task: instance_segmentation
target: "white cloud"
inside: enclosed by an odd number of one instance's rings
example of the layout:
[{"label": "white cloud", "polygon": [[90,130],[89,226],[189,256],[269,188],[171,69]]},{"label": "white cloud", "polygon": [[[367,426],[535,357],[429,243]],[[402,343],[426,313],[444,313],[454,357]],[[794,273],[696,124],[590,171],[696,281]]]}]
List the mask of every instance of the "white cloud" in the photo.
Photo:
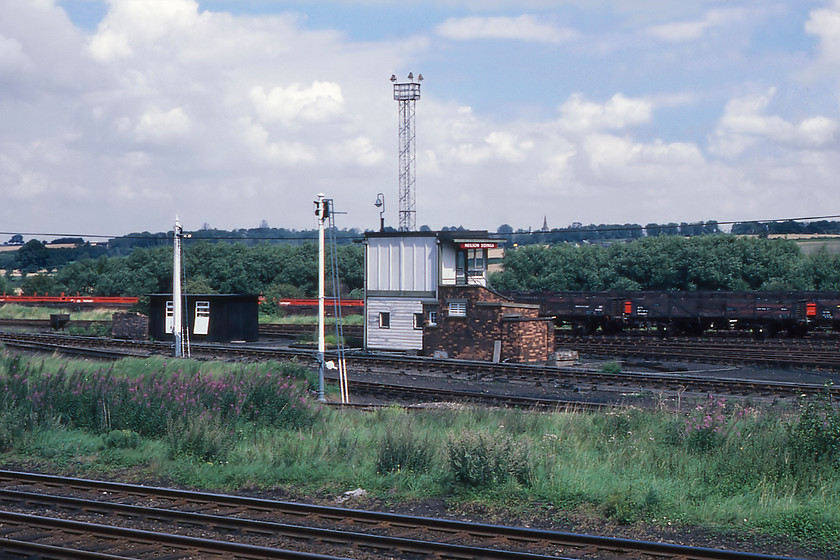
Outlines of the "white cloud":
[{"label": "white cloud", "polygon": [[748,149],[764,143],[796,149],[823,149],[836,146],[838,132],[840,125],[837,120],[821,116],[814,116],[803,119],[797,123],[788,121],[776,115],[767,115],[767,109],[777,90],[771,89],[764,93],[737,98],[728,102],[723,115],[717,124],[714,135],[711,140],[711,148],[715,154],[731,158],[739,155]]},{"label": "white cloud", "polygon": [[819,58],[818,63],[836,71],[840,68],[840,0],[834,0],[828,7],[812,11],[808,20],[805,24],[805,31],[819,39]]},{"label": "white cloud", "polygon": [[705,162],[697,146],[685,143],[675,143],[667,144],[659,140],[651,144],[637,143],[627,138],[604,134],[594,134],[586,138],[584,145],[585,153],[589,160],[591,168],[597,175],[610,177],[619,184],[629,181],[661,179],[672,174],[674,169],[689,167],[699,167]]},{"label": "white cloud", "polygon": [[560,107],[560,124],[563,129],[574,132],[585,132],[609,129],[623,129],[649,123],[652,117],[652,104],[647,100],[629,98],[618,92],[605,103],[599,104],[585,100],[581,94],[575,94]]},{"label": "white cloud", "polygon": [[693,41],[699,39],[709,30],[728,26],[744,20],[749,17],[755,17],[755,11],[742,8],[728,8],[724,9],[713,9],[708,11],[699,19],[679,21],[653,25],[647,28],[646,33],[655,38],[670,42],[680,42]]},{"label": "white cloud", "polygon": [[295,121],[310,122],[319,122],[328,120],[341,115],[344,110],[344,99],[339,84],[331,82],[315,81],[307,89],[296,83],[286,87],[275,87],[267,91],[263,86],[257,86],[251,90],[249,96],[258,115],[265,121],[272,121],[276,120],[288,125]]},{"label": "white cloud", "polygon": [[[94,222],[103,233],[167,229],[177,212],[188,226],[247,227],[267,218],[273,225],[302,228],[316,225],[308,212],[314,194],[325,191],[347,214],[340,227],[378,227],[379,213],[371,204],[379,191],[388,197],[387,224],[397,216],[397,111],[387,76],[421,70],[426,78],[416,120],[418,223],[485,228],[540,225],[545,214],[553,227],[574,221],[662,221],[776,216],[778,206],[804,216],[813,204],[831,205],[840,168],[836,98],[827,93],[798,104],[792,66],[776,63],[780,58],[802,62],[814,37],[819,40],[817,69],[836,81],[840,48],[837,2],[820,10],[789,9],[789,15],[799,17],[803,40],[796,48],[774,41],[776,28],[767,26],[747,53],[733,37],[770,21],[753,1],[731,0],[726,8],[697,13],[697,4],[645,2],[643,7],[578,1],[574,4],[537,0],[527,6],[478,3],[456,10],[445,3],[421,4],[433,21],[446,22],[430,30],[419,25],[352,27],[358,6],[340,2],[330,6],[349,22],[322,29],[324,19],[285,12],[282,2],[248,17],[198,8],[196,0],[107,0],[108,13],[94,32],[75,28],[55,0],[4,0],[0,26],[0,186],[11,202],[38,192],[39,196],[0,207],[5,228],[86,230]],[[721,96],[751,87],[747,82],[777,85],[779,92],[733,98],[723,112]],[[716,56],[723,51],[742,58],[724,74]],[[663,48],[662,41],[702,36],[703,42]],[[497,43],[454,44],[444,39],[498,39]],[[383,17],[407,14],[402,6],[391,4]],[[560,22],[587,30],[582,42]],[[678,26],[649,28],[650,22],[669,20]],[[773,206],[756,195],[765,191],[774,193]],[[808,183],[808,198],[799,193],[799,183]],[[499,17],[529,10],[537,15]],[[740,65],[761,62],[743,72]],[[626,48],[601,49],[602,43]]]},{"label": "white cloud", "polygon": [[244,122],[246,128],[244,138],[253,155],[259,160],[267,164],[289,166],[314,163],[317,158],[313,149],[299,142],[282,140],[278,141],[272,141],[268,132],[260,124]]},{"label": "white cloud", "polygon": [[130,56],[134,53],[129,44],[128,38],[124,35],[106,28],[107,29],[101,29],[99,33],[91,39],[88,48],[91,55],[94,59],[105,62]]},{"label": "white cloud", "polygon": [[533,140],[526,140],[520,141],[515,134],[508,132],[494,131],[487,136],[485,141],[491,148],[493,154],[498,157],[506,161],[513,163],[522,163],[526,158],[527,154],[534,146]]},{"label": "white cloud", "polygon": [[363,167],[371,167],[381,164],[385,158],[385,152],[375,146],[371,139],[367,137],[360,136],[355,138],[349,139],[339,145],[332,146],[332,157],[348,164]]},{"label": "white cloud", "polygon": [[437,35],[456,40],[497,39],[552,43],[562,43],[579,35],[573,30],[565,28],[543,21],[532,15],[523,15],[516,17],[480,17],[450,18],[436,28]]},{"label": "white cloud", "polygon": [[21,45],[16,39],[5,37],[0,34],[0,68],[6,72],[31,68],[32,62],[24,53]]},{"label": "white cloud", "polygon": [[135,53],[131,43],[150,45],[161,39],[190,33],[203,19],[198,12],[198,3],[194,0],[108,0],[110,9],[106,17],[100,24],[96,33],[90,40],[88,48],[91,55],[96,59],[102,61],[111,61],[130,56]]},{"label": "white cloud", "polygon": [[142,141],[151,140],[163,140],[184,135],[189,132],[191,124],[189,117],[181,107],[177,107],[165,112],[156,110],[145,113],[139,120],[135,127],[135,132],[138,139]]}]

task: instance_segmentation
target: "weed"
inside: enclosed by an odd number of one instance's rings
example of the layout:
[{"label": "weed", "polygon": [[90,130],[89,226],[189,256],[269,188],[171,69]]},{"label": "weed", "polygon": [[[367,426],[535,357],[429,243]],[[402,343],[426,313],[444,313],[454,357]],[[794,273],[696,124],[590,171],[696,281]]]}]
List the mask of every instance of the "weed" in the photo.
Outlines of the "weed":
[{"label": "weed", "polygon": [[169,424],[165,438],[173,458],[182,455],[187,455],[208,462],[226,461],[235,444],[235,434],[222,422],[207,415],[203,417],[175,418]]},{"label": "weed", "polygon": [[477,432],[467,432],[449,440],[448,445],[449,465],[456,481],[466,486],[481,488],[485,488],[512,480],[526,486],[531,485],[534,469],[531,447],[524,441],[515,442],[511,439],[504,436],[494,439],[483,433]]},{"label": "weed", "polygon": [[832,402],[829,384],[824,391],[815,397],[811,398],[801,397],[800,402],[800,413],[789,426],[789,433],[792,446],[799,456],[817,461],[840,462],[840,407]]},{"label": "weed", "polygon": [[302,428],[313,424],[321,409],[307,398],[306,385],[285,374],[300,375],[300,366],[268,364],[260,368],[241,368],[212,376],[200,372],[168,371],[164,361],[160,367],[133,377],[121,375],[112,367],[92,371],[78,370],[69,371],[63,366],[53,373],[36,362],[9,360],[5,365],[7,374],[0,377],[0,386],[6,407],[17,408],[37,423],[43,424],[49,419],[57,419],[60,424],[99,433],[127,429],[145,436],[156,437],[162,436],[173,419],[200,415],[205,412],[214,417],[235,422],[240,420],[279,427]]},{"label": "weed", "polygon": [[75,325],[71,323],[71,324],[67,326],[65,330],[67,334],[75,336],[102,337],[110,337],[112,333],[110,325],[101,323],[94,323],[87,325]]},{"label": "weed", "polygon": [[782,534],[800,541],[817,543],[828,547],[835,551],[840,551],[840,543],[838,543],[838,535],[840,535],[840,521],[822,512],[800,507],[792,510],[779,513],[760,520],[755,523],[758,527],[778,534]]},{"label": "weed", "polygon": [[130,449],[135,449],[139,446],[140,440],[140,436],[136,432],[129,430],[112,430],[103,436],[103,441],[105,448]]},{"label": "weed", "polygon": [[684,442],[689,451],[700,453],[704,453],[721,446],[728,436],[733,433],[738,433],[738,427],[752,410],[738,407],[727,411],[726,398],[717,398],[709,394],[706,401],[697,405],[695,409],[685,421]]},{"label": "weed", "polygon": [[617,362],[607,362],[602,365],[601,370],[602,373],[613,374],[617,374],[621,373],[622,369],[621,364]]},{"label": "weed", "polygon": [[386,427],[386,432],[379,444],[376,465],[376,471],[381,474],[400,471],[412,471],[418,473],[426,472],[431,464],[433,455],[433,449],[428,437],[418,437],[412,426],[409,424],[396,427],[390,425]]},{"label": "weed", "polygon": [[655,488],[650,488],[642,498],[638,499],[633,498],[632,491],[616,491],[606,496],[601,504],[601,512],[605,517],[613,519],[621,524],[630,524],[645,519],[654,513],[660,501],[659,494]]}]

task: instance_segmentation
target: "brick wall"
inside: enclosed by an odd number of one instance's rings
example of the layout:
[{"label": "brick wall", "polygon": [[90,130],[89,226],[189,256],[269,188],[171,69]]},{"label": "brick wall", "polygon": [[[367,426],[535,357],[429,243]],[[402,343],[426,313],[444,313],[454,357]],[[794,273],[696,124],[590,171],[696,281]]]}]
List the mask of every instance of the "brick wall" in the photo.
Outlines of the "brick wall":
[{"label": "brick wall", "polygon": [[129,312],[115,312],[112,317],[112,336],[119,339],[138,340],[149,340],[149,320],[148,316],[137,313]]},{"label": "brick wall", "polygon": [[[515,362],[546,362],[554,351],[553,323],[548,318],[540,318],[537,306],[517,304],[483,287],[477,286],[440,286],[439,291],[439,305],[437,326],[424,328],[424,354],[444,353],[451,358],[493,361],[494,349],[497,340],[501,346],[500,360]],[[452,300],[466,303],[466,317],[454,317],[449,315],[449,304]]]}]

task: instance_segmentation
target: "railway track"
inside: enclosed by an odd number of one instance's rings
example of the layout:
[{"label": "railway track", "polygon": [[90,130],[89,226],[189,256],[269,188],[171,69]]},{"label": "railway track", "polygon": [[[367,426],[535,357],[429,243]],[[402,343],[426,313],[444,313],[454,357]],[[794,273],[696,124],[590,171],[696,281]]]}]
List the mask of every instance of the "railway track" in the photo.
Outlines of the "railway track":
[{"label": "railway track", "polygon": [[[653,333],[635,333],[604,336],[572,336],[558,331],[555,343],[558,348],[573,350],[592,355],[665,358],[679,360],[818,368],[840,370],[840,338],[836,336],[823,336],[815,335],[802,339],[788,339],[776,338],[760,341],[730,333],[713,333],[697,338],[679,337],[665,338]],[[260,337],[297,339],[302,336],[315,334],[315,326],[306,324],[264,324],[259,327]],[[0,319],[0,326],[45,330],[50,328],[50,320]],[[358,325],[343,326],[344,336],[359,338],[363,337],[363,327]],[[108,321],[72,321],[72,324],[83,328],[107,325]]]},{"label": "railway track", "polygon": [[783,557],[751,553],[516,527],[473,523],[446,519],[415,517],[389,513],[279,501],[243,496],[217,494],[0,470],[0,552],[18,557],[115,559],[122,558],[306,558],[310,559],[402,557],[415,558],[558,560],[568,558],[709,560],[713,559],[778,560]]},{"label": "railway track", "polygon": [[556,340],[558,347],[592,355],[650,357],[666,357],[672,360],[759,364],[764,365],[840,369],[840,339],[819,337],[804,339],[773,339],[769,341],[755,341],[742,338],[725,337],[664,339],[650,336],[624,335],[623,336],[595,337],[558,336]]},{"label": "railway track", "polygon": [[[381,374],[393,374],[451,378],[466,381],[495,381],[538,384],[552,383],[579,391],[616,391],[629,392],[652,391],[676,393],[723,394],[734,396],[758,396],[772,398],[788,398],[808,394],[813,395],[827,390],[823,385],[750,379],[723,378],[705,375],[674,373],[608,373],[577,368],[563,368],[525,364],[498,363],[383,354],[355,354],[349,353],[346,360],[351,379],[354,373],[375,376]],[[7,345],[43,351],[57,351],[111,359],[129,356],[172,355],[172,345],[168,343],[128,341],[90,337],[79,337],[30,333],[0,333],[0,340]],[[198,358],[250,361],[291,360],[314,365],[313,351],[281,347],[259,347],[236,345],[193,344],[192,356]],[[458,396],[441,390],[439,400],[448,400]],[[840,399],[840,387],[830,387],[830,391]],[[414,388],[401,385],[403,392],[408,393]]]},{"label": "railway track", "polygon": [[[788,339],[776,338],[760,341],[727,333],[712,333],[700,338],[675,337],[666,338],[650,333],[636,333],[605,336],[572,336],[559,331],[554,342],[558,348],[573,350],[591,355],[644,357],[663,357],[674,360],[752,364],[763,365],[819,368],[840,370],[840,338],[833,336],[813,336],[802,339]],[[268,338],[288,338],[295,339],[315,333],[315,325],[301,324],[264,324],[259,327],[260,336]],[[0,319],[0,326],[5,326],[46,330],[51,326],[48,320]],[[358,325],[343,326],[344,336],[359,338],[363,337],[363,327]],[[88,327],[107,325],[108,321],[71,321],[75,326]]]}]

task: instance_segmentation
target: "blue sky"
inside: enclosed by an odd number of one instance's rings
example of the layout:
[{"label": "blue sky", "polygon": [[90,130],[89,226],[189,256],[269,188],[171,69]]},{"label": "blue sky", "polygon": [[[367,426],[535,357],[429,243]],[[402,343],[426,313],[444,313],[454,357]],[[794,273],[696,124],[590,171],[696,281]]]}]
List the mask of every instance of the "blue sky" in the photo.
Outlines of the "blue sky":
[{"label": "blue sky", "polygon": [[396,225],[398,205],[397,112],[388,76],[422,73],[425,78],[416,116],[417,223],[437,228],[452,225],[494,230],[503,223],[522,228],[583,223],[632,223],[760,219],[837,214],[840,167],[840,1],[574,0],[354,1],[285,2],[267,0],[6,0],[0,19],[0,181],[8,202],[0,209],[1,231],[113,234],[170,229],[177,213],[186,229],[256,227],[263,220],[276,227],[309,228],[316,224],[309,208],[319,191],[335,199],[340,227],[376,228],[379,215],[373,204],[378,192],[386,194],[386,222]]}]

